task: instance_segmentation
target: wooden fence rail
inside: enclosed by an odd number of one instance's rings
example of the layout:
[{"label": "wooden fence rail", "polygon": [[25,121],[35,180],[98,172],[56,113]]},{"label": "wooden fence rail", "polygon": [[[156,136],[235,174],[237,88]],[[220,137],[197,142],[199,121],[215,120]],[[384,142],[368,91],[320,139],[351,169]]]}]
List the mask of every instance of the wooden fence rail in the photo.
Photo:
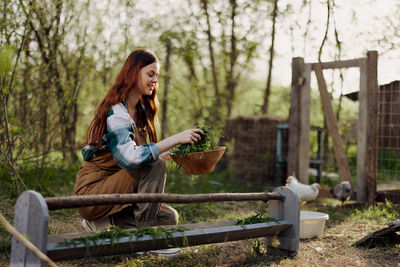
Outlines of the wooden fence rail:
[{"label": "wooden fence rail", "polygon": [[[103,256],[167,248],[173,245],[178,247],[191,246],[263,237],[270,250],[278,250],[287,255],[297,255],[299,244],[300,202],[298,196],[290,189],[284,186],[276,188],[273,192],[249,193],[226,193],[186,195],[164,194],[129,194],[103,195],[79,197],[45,198],[39,193],[32,191],[27,191],[20,195],[15,206],[14,227],[22,234],[28,237],[33,244],[50,258],[57,261],[62,260],[80,259],[86,256],[89,249],[91,256]],[[48,223],[49,209],[58,209],[97,205],[148,202],[186,203],[224,201],[246,201],[255,200],[269,201],[268,216],[277,220],[276,222],[249,224],[242,226],[235,225],[234,221],[169,226],[184,229],[168,237],[147,235],[139,237],[125,237],[115,241],[107,239],[103,239],[83,245],[69,245],[60,241],[95,234],[93,233],[75,233],[52,236],[48,236]],[[10,266],[45,266],[45,263],[32,253],[17,239],[13,238],[12,243]]]},{"label": "wooden fence rail", "polygon": [[243,201],[260,200],[264,201],[273,200],[282,200],[285,198],[282,194],[275,192],[270,193],[266,192],[260,193],[225,193],[203,194],[187,194],[147,193],[125,194],[105,194],[80,196],[60,197],[45,198],[45,200],[49,210],[71,208],[75,208],[87,206],[118,204],[149,203],[196,203],[211,202],[234,201]]}]

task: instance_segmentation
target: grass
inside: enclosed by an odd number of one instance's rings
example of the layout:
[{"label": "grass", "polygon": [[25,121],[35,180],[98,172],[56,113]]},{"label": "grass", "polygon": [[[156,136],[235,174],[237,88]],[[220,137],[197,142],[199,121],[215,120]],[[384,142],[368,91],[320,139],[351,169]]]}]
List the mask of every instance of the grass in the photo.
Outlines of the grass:
[{"label": "grass", "polygon": [[[400,207],[383,203],[368,207],[360,206],[350,202],[342,208],[338,201],[321,199],[307,203],[306,209],[329,213],[330,218],[327,222],[323,235],[315,238],[300,241],[299,255],[293,258],[268,254],[268,251],[257,254],[253,249],[256,239],[184,248],[182,254],[175,258],[162,258],[152,255],[141,256],[125,255],[95,259],[85,262],[89,266],[220,266],[397,266],[400,261],[400,246],[380,247],[372,249],[357,248],[353,246],[355,242],[369,233],[385,226],[385,222],[390,220],[400,212]],[[82,264],[82,261],[72,261],[68,262],[61,262],[62,266],[73,266]],[[245,213],[246,208],[254,208],[250,202],[241,204],[240,212]],[[233,210],[226,210],[227,214]]]},{"label": "grass", "polygon": [[[20,191],[33,190],[40,192],[45,197],[60,195],[72,195],[75,181],[75,176],[79,166],[75,165],[69,166],[59,162],[47,166],[44,168],[39,165],[33,164],[27,164],[19,166],[19,174],[24,183],[19,183],[19,187]],[[13,181],[9,172],[5,168],[0,168],[0,211],[11,224],[13,224],[14,210],[14,205],[16,201],[16,195]],[[72,217],[78,217],[75,210],[67,209],[63,210],[50,211],[50,226],[63,222],[67,222]],[[9,255],[11,243],[11,237],[0,224],[0,260]],[[70,230],[77,230],[77,227],[72,227],[65,223],[61,223],[62,227],[50,227],[50,233],[53,234],[61,233]]]},{"label": "grass", "polygon": [[[354,243],[371,232],[385,227],[388,222],[400,219],[400,207],[389,202],[381,203],[368,207],[357,205],[351,201],[340,208],[340,202],[332,199],[319,199],[306,204],[305,209],[328,213],[330,218],[327,222],[323,235],[312,239],[301,240],[300,244],[299,255],[294,258],[272,255],[264,252],[265,248],[260,242],[258,254],[254,251],[255,239],[185,248],[179,257],[170,259],[149,255],[144,256],[124,255],[94,259],[59,262],[61,266],[219,266],[397,266],[400,261],[400,245],[367,249],[353,247]],[[252,191],[257,192],[263,191],[263,188],[247,188],[239,180],[233,180],[228,172],[194,176],[187,175],[183,171],[168,163],[168,175],[165,192],[172,193],[246,192]],[[247,202],[226,202],[195,204],[173,204],[180,214],[180,223],[227,220],[233,220],[259,214],[266,211],[266,204],[260,201],[251,201]],[[72,194],[74,180],[77,167],[66,168],[61,165],[55,165],[45,169],[36,169],[32,166],[20,172],[26,180],[26,184],[48,196]],[[49,230],[50,234],[81,232],[81,219],[74,209],[50,211]],[[7,184],[6,177],[0,175],[2,189],[0,211],[11,223],[13,216],[13,206],[15,202],[15,196],[2,193],[13,189],[12,185]],[[0,266],[6,266],[9,261],[10,236],[0,226]],[[37,173],[42,173],[41,178],[35,178]]]},{"label": "grass", "polygon": [[353,246],[355,242],[371,232],[384,227],[386,222],[399,217],[400,207],[387,203],[382,203],[369,207],[360,206],[350,203],[341,208],[338,201],[321,199],[307,204],[306,209],[329,213],[330,218],[322,235],[313,239],[301,240],[300,244],[299,255],[294,258],[287,258],[283,256],[271,255],[267,253],[256,253],[253,249],[256,240],[237,241],[221,244],[185,248],[183,254],[177,258],[169,259],[159,258],[154,256],[138,257],[134,258],[128,256],[117,266],[399,266],[400,258],[400,245],[370,249],[357,248]]},{"label": "grass", "polygon": [[[46,197],[61,195],[69,195],[73,193],[73,191],[75,180],[75,176],[79,168],[79,165],[69,165],[65,164],[61,161],[47,165],[44,167],[34,164],[28,164],[20,165],[18,171],[23,183],[19,182],[19,188],[21,192],[28,190],[34,190],[39,192]],[[16,199],[16,197],[13,180],[9,172],[0,166],[0,182],[2,186],[0,188],[0,195]]]}]

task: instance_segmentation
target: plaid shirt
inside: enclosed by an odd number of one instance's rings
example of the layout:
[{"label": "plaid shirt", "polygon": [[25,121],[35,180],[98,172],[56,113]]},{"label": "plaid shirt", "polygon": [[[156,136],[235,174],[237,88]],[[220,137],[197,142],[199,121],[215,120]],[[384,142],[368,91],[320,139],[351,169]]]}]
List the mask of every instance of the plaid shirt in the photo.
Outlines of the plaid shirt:
[{"label": "plaid shirt", "polygon": [[112,154],[113,158],[120,168],[128,171],[137,169],[145,166],[157,160],[159,156],[159,149],[157,145],[153,143],[138,146],[135,142],[135,125],[134,121],[129,114],[126,105],[123,103],[119,103],[111,108],[108,114],[107,123],[107,130],[103,137],[105,144],[102,148],[86,145],[82,150],[82,154],[85,161],[89,161],[94,156],[108,149]]}]

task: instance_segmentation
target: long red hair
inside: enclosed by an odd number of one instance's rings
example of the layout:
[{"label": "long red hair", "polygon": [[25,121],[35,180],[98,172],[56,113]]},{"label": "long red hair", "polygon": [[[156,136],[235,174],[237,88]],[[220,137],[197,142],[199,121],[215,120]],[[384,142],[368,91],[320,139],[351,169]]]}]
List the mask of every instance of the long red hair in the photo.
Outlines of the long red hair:
[{"label": "long red hair", "polygon": [[[153,52],[143,49],[137,49],[130,54],[124,64],[121,70],[116,77],[114,83],[107,93],[95,112],[95,116],[88,128],[86,139],[86,144],[93,146],[101,146],[102,142],[102,137],[106,130],[107,115],[112,106],[125,101],[130,91],[138,85],[139,73],[142,68],[150,64],[158,62],[158,59]],[[140,99],[136,107],[137,117],[137,127],[141,128],[145,127],[151,143],[152,142],[157,143],[157,137],[155,125],[156,114],[158,109],[158,102],[156,97],[157,85],[150,96],[143,95]]]}]

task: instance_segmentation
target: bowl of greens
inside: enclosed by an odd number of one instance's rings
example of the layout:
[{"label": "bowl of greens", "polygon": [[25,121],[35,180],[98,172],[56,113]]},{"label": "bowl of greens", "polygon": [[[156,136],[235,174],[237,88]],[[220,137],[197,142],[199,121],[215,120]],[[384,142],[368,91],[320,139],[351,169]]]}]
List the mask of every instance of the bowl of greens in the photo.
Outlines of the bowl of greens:
[{"label": "bowl of greens", "polygon": [[213,171],[217,163],[223,155],[227,147],[221,146],[215,146],[215,134],[211,128],[206,127],[202,126],[203,127],[196,127],[202,129],[204,133],[201,137],[200,141],[193,145],[189,144],[183,144],[175,148],[171,152],[171,156],[173,160],[176,164],[184,169],[187,174],[203,174],[208,173]]}]

